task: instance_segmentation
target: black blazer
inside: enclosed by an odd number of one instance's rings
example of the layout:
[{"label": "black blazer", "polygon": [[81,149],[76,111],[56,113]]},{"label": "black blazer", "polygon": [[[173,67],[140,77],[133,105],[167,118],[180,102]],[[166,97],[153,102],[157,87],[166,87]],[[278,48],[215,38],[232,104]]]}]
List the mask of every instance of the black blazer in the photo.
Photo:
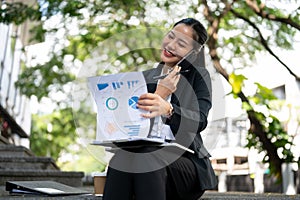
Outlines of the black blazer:
[{"label": "black blazer", "polygon": [[[195,151],[195,154],[186,154],[195,164],[197,169],[200,182],[200,190],[215,189],[217,182],[216,178],[209,159],[210,155],[205,147],[204,147],[202,138],[200,132],[206,128],[207,124],[207,117],[211,106],[211,81],[209,73],[205,67],[199,67],[195,68],[191,65],[189,68],[189,72],[182,74],[176,90],[171,97],[171,103],[174,109],[174,114],[169,119],[165,119],[165,123],[169,125],[176,138],[176,142],[181,144]],[[151,69],[143,72],[147,84],[148,92],[152,93],[156,91],[157,82],[152,78],[155,76],[160,75],[163,65],[161,62],[157,68]]]}]

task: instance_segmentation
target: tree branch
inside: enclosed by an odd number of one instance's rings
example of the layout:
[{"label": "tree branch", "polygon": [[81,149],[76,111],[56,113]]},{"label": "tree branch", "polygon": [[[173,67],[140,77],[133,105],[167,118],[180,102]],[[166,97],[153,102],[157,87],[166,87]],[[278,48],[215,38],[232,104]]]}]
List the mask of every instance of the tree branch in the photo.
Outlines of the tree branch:
[{"label": "tree branch", "polygon": [[[257,1],[250,0],[246,0],[247,5],[259,16],[266,19],[273,21],[284,23],[289,25],[299,30],[300,30],[300,24],[297,23],[293,21],[290,17],[290,16],[283,18],[285,17],[280,17],[273,15],[275,14],[270,14],[264,11],[263,8],[266,6],[264,5],[260,7],[257,5]],[[297,9],[299,9],[298,7]]]},{"label": "tree branch", "polygon": [[225,69],[221,66],[220,61],[220,59],[217,54],[217,47],[218,33],[220,21],[220,19],[230,11],[232,4],[237,0],[235,0],[230,4],[225,1],[222,2],[225,4],[225,8],[223,12],[217,17],[212,17],[215,15],[211,11],[208,5],[207,0],[202,0],[202,5],[204,5],[204,15],[205,17],[208,21],[210,25],[208,29],[208,33],[209,37],[207,44],[209,47],[209,53],[213,61],[217,61],[218,62],[214,62],[214,66],[218,73],[219,72],[228,82],[229,76]]},{"label": "tree branch", "polygon": [[231,12],[238,18],[242,19],[252,26],[257,32],[259,35],[261,43],[266,50],[280,63],[287,69],[290,74],[296,78],[296,80],[300,80],[300,77],[295,74],[279,57],[275,54],[269,46],[267,42],[264,38],[259,28],[252,22],[247,18],[235,11],[236,10],[231,9]]}]

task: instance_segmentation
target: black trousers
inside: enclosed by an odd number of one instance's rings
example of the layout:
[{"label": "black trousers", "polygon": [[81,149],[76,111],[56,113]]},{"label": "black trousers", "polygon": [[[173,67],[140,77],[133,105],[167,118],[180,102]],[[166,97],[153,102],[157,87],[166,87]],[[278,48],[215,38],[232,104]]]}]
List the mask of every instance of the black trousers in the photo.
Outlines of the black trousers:
[{"label": "black trousers", "polygon": [[196,169],[192,161],[188,157],[182,156],[167,166],[158,170],[142,173],[125,172],[109,167],[108,170],[103,199],[106,200],[197,200],[203,195],[204,191],[198,189],[199,182]]}]

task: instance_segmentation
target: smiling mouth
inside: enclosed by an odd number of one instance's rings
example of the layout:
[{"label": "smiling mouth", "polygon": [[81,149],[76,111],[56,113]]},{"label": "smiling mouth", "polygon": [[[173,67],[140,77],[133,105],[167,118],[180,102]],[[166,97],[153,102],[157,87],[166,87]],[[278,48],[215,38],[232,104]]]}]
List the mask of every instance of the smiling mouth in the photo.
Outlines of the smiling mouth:
[{"label": "smiling mouth", "polygon": [[166,49],[164,49],[164,55],[168,57],[177,57],[177,55]]}]

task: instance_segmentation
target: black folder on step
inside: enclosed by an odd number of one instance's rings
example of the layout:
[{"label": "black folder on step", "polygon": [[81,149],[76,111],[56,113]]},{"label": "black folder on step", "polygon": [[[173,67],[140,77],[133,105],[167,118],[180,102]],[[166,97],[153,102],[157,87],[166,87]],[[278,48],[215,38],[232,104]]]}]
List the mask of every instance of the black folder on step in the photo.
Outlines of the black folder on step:
[{"label": "black folder on step", "polygon": [[89,192],[73,187],[60,183],[53,181],[7,181],[6,184],[6,191],[9,191],[10,193],[19,194],[28,194],[39,195],[54,196],[75,195],[79,195],[88,194]]}]

